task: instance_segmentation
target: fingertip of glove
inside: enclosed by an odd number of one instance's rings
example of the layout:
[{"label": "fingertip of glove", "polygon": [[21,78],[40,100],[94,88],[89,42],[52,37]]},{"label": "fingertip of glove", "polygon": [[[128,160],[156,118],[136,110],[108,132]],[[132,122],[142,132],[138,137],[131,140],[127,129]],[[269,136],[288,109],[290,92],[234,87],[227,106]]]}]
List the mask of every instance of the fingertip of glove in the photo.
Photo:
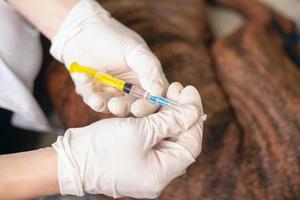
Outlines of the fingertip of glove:
[{"label": "fingertip of glove", "polygon": [[168,98],[172,100],[177,101],[180,95],[180,93],[183,89],[183,87],[181,83],[177,82],[172,82],[174,83],[171,83],[168,89],[167,94],[167,98]]},{"label": "fingertip of glove", "polygon": [[198,110],[200,113],[204,111],[203,110],[202,104],[201,97],[197,89],[193,86],[192,85],[188,85],[182,90],[178,99],[178,102],[182,104],[191,104],[195,106]]},{"label": "fingertip of glove", "polygon": [[87,103],[93,110],[97,112],[101,112],[105,110],[106,106],[106,102],[99,96],[95,94],[93,94],[89,97],[88,98]]},{"label": "fingertip of glove", "polygon": [[109,111],[115,115],[118,116],[122,117],[128,115],[129,113],[129,107],[128,109],[127,105],[122,104],[122,103],[118,97],[114,97],[116,98],[113,98],[109,101],[107,106],[108,106]]},{"label": "fingertip of glove", "polygon": [[88,75],[83,73],[79,73],[73,72],[75,73],[71,73],[71,76],[74,82],[81,84],[86,84],[90,82],[91,81],[91,77]]},{"label": "fingertip of glove", "polygon": [[173,88],[177,90],[178,91],[182,91],[184,87],[183,86],[180,82],[172,82],[169,87],[169,88]]}]

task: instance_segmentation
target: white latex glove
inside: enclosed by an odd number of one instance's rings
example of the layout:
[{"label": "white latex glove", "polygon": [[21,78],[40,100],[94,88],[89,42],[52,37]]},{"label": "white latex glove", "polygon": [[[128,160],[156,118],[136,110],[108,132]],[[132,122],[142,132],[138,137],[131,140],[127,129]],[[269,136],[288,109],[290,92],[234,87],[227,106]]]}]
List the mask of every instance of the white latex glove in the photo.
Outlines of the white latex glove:
[{"label": "white latex glove", "polygon": [[[68,67],[75,61],[85,66],[91,67],[100,71],[141,86],[152,95],[162,95],[167,87],[168,83],[162,70],[160,62],[148,47],[144,40],[136,33],[125,26],[116,20],[94,0],[80,0],[72,9],[56,35],[52,41],[51,52],[54,57],[64,63]],[[77,74],[72,75],[76,88],[77,93],[81,95],[85,103],[90,106],[93,110],[101,112],[111,112],[118,116],[125,116],[130,113],[138,117],[144,116],[153,113],[158,107],[144,100],[137,100],[131,96],[125,96],[122,92],[104,86],[91,80],[87,75]]]},{"label": "white latex glove", "polygon": [[110,196],[117,197],[128,196],[136,198],[153,198],[157,197],[171,180],[183,174],[188,166],[195,161],[196,157],[200,154],[202,138],[202,124],[199,120],[200,113],[203,113],[200,96],[195,88],[191,86],[186,87],[180,94],[181,86],[177,84],[172,84],[168,92],[169,98],[175,99],[184,104],[188,103],[194,105],[183,105],[177,108],[163,107],[157,113],[141,118],[114,118],[102,120],[82,128],[75,128],[67,130],[64,137],[59,136],[57,142],[52,145],[57,151],[59,159],[59,182],[61,194],[83,195],[84,192],[95,194],[104,194]]}]

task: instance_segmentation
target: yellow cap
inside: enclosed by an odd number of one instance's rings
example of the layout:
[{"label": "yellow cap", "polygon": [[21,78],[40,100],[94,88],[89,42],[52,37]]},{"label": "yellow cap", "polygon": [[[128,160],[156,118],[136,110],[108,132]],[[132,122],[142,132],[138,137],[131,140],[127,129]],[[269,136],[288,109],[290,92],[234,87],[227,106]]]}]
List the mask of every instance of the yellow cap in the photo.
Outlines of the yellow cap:
[{"label": "yellow cap", "polygon": [[84,73],[89,75],[93,77],[95,77],[97,73],[97,71],[91,68],[82,66],[83,65],[79,65],[77,62],[73,62],[70,67],[69,70],[70,73],[76,72],[79,73]]}]

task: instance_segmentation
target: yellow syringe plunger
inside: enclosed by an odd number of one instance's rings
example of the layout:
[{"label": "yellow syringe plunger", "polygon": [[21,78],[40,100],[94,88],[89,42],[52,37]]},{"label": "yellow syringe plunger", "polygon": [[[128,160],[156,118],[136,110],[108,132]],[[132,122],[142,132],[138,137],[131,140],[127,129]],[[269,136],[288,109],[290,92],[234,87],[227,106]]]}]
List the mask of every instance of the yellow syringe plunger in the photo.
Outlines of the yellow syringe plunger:
[{"label": "yellow syringe plunger", "polygon": [[98,71],[88,67],[83,66],[75,62],[73,62],[70,67],[69,70],[70,73],[74,73],[75,72],[80,73],[84,73],[94,77],[94,79],[103,84],[107,86],[115,88],[122,91],[124,90],[124,87],[126,82],[122,80],[120,80],[107,74],[99,72]]}]

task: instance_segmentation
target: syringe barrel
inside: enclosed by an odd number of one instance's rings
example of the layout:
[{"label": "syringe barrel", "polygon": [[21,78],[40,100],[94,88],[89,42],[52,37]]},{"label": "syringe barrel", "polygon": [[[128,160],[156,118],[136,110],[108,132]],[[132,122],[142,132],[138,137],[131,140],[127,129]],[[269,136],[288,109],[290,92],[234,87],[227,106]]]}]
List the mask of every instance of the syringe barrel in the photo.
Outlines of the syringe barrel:
[{"label": "syringe barrel", "polygon": [[140,87],[134,85],[130,83],[126,82],[124,86],[123,91],[124,92],[137,98],[147,98],[148,94],[149,93]]},{"label": "syringe barrel", "polygon": [[124,88],[124,86],[126,82],[122,80],[120,80],[107,74],[99,72],[97,72],[94,78],[100,83],[105,85],[108,86],[115,88],[119,90],[123,90]]}]

